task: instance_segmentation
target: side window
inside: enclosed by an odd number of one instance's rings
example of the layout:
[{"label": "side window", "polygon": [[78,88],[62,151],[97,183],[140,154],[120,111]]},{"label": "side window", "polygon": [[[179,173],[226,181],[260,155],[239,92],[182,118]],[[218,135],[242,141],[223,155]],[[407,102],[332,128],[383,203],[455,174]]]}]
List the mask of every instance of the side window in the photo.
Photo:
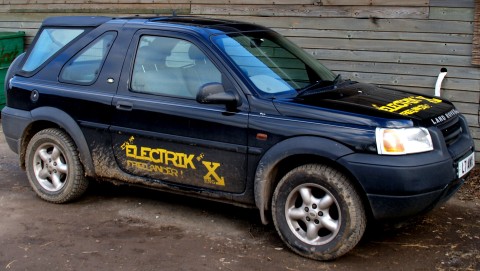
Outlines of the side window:
[{"label": "side window", "polygon": [[141,36],[136,55],[131,82],[131,87],[132,91],[152,94],[172,96],[195,99],[200,87],[208,83],[221,82],[221,73],[216,67],[198,47],[190,42],[176,38],[149,36]]},{"label": "side window", "polygon": [[74,83],[84,85],[92,84],[97,78],[100,72],[102,65],[106,58],[116,36],[116,32],[107,32],[98,38],[70,60],[67,63],[63,68],[59,77],[61,82]]},{"label": "side window", "polygon": [[42,31],[25,63],[22,68],[23,71],[29,72],[33,71],[42,65],[48,59],[74,39],[85,31],[82,29],[46,28],[42,30]]},{"label": "side window", "polygon": [[182,40],[180,40],[175,46],[172,50],[170,55],[166,58],[166,65],[169,67],[186,67],[191,65],[195,65],[194,60],[189,57],[189,50],[191,46],[195,46],[190,43],[190,42]]}]

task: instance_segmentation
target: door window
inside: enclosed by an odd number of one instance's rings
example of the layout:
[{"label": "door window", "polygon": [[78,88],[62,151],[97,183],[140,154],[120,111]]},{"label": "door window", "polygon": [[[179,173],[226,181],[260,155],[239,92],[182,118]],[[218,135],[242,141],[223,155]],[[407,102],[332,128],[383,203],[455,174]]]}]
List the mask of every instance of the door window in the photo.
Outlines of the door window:
[{"label": "door window", "polygon": [[190,42],[174,38],[166,37],[148,36],[146,35],[141,37],[137,51],[133,70],[131,87],[132,91],[151,94],[173,96],[185,98],[195,99],[199,89],[205,84],[214,82],[221,83],[221,73],[202,51],[195,45]]}]

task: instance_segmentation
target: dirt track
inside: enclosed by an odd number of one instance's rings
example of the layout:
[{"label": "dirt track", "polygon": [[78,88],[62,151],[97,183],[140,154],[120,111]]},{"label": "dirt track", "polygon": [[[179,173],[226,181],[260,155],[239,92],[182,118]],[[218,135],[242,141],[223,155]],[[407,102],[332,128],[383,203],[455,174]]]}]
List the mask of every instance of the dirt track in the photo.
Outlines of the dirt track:
[{"label": "dirt track", "polygon": [[86,195],[73,204],[61,205],[49,204],[37,198],[29,186],[25,173],[18,167],[16,155],[7,148],[3,134],[0,129],[0,270],[230,270],[480,270],[480,199],[465,202],[455,198],[427,215],[399,228],[385,226],[378,229],[370,229],[369,233],[355,249],[345,256],[333,262],[318,262],[302,258],[291,252],[283,245],[272,226],[262,226],[257,211],[243,209],[227,205],[137,188],[94,183]]}]

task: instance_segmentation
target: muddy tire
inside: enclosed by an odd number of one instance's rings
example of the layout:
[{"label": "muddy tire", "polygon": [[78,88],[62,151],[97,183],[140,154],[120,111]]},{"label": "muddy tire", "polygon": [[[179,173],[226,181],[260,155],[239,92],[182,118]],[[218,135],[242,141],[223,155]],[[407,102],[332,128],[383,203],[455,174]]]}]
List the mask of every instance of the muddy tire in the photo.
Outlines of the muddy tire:
[{"label": "muddy tire", "polygon": [[28,145],[26,152],[26,169],[28,178],[31,186],[38,196],[46,201],[56,203],[64,203],[72,201],[81,196],[86,190],[88,186],[88,180],[85,176],[83,167],[81,163],[77,149],[74,142],[66,133],[59,129],[50,128],[41,131],[34,135]]},{"label": "muddy tire", "polygon": [[277,232],[285,243],[295,252],[305,257],[318,260],[332,260],[343,255],[352,249],[360,240],[365,230],[366,224],[365,212],[360,198],[346,176],[339,171],[328,166],[316,164],[310,164],[295,168],[283,177],[275,189],[272,202],[272,216]]}]

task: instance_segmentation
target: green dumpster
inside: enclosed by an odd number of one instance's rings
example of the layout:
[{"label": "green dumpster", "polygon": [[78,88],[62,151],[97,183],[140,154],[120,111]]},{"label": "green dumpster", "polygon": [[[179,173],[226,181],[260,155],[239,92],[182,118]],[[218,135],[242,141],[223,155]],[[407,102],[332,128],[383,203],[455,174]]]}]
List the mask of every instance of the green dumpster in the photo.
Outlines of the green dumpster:
[{"label": "green dumpster", "polygon": [[0,32],[0,88],[1,86],[0,95],[0,110],[2,110],[6,103],[4,86],[5,78],[8,68],[15,58],[24,51],[24,40],[25,32],[20,31],[18,32]]}]

